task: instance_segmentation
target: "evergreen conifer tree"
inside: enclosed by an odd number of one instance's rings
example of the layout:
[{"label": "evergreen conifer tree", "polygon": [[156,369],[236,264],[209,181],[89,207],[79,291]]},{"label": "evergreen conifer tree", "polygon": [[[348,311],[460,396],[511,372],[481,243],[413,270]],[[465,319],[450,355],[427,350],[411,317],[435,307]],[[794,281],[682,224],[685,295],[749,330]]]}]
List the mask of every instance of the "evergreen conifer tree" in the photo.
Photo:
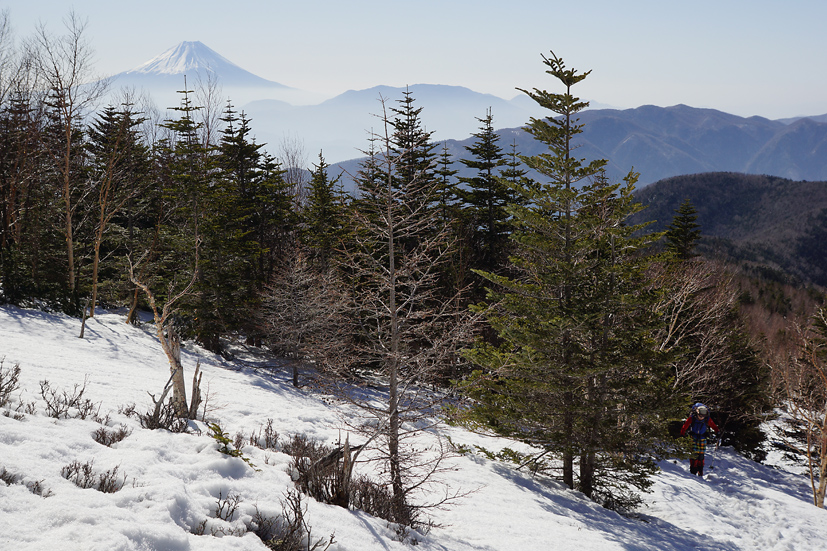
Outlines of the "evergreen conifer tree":
[{"label": "evergreen conifer tree", "polygon": [[687,260],[697,256],[694,251],[696,245],[701,236],[700,225],[696,222],[697,218],[697,211],[687,197],[681,204],[677,210],[672,222],[668,227],[665,234],[667,250],[673,254],[675,258],[681,261]]},{"label": "evergreen conifer tree", "polygon": [[[92,290],[89,305],[89,315],[93,316],[98,300],[102,253],[113,252],[120,246],[125,236],[116,231],[113,239],[106,243],[110,222],[116,222],[125,207],[143,193],[148,184],[150,166],[149,151],[142,141],[137,127],[145,120],[131,109],[131,105],[126,105],[119,111],[113,106],[106,107],[88,129],[89,139],[87,146],[91,155],[89,171],[97,201],[94,212],[96,223],[94,235],[91,281]],[[114,282],[119,278],[114,271],[119,267],[112,261],[108,273],[103,273],[103,279]]]},{"label": "evergreen conifer tree", "polygon": [[[362,163],[358,183],[360,196],[351,209],[354,229],[346,243],[341,269],[350,284],[352,350],[334,359],[333,367],[351,367],[358,372],[381,378],[387,385],[387,401],[366,400],[350,391],[347,398],[356,403],[369,420],[354,420],[354,428],[383,445],[378,450],[388,466],[392,520],[404,526],[412,526],[416,520],[410,501],[412,493],[423,487],[444,456],[429,457],[430,451],[414,449],[407,441],[425,426],[424,417],[440,398],[419,392],[416,387],[435,381],[446,365],[457,362],[456,347],[467,327],[462,316],[455,315],[448,300],[441,300],[439,285],[440,267],[448,253],[449,228],[440,222],[438,210],[429,207],[435,196],[435,182],[430,161],[414,163],[412,152],[421,147],[424,133],[399,150],[402,137],[391,133],[388,127],[400,128],[398,119],[390,122],[386,113],[383,118],[386,134],[371,143],[368,158]],[[403,128],[417,128],[417,123]]]},{"label": "evergreen conifer tree", "polygon": [[343,220],[342,205],[336,195],[335,187],[339,178],[329,178],[328,173],[329,166],[320,151],[318,163],[311,172],[310,188],[303,213],[306,229],[304,240],[311,250],[313,261],[321,271],[326,271],[343,230]]},{"label": "evergreen conifer tree", "polygon": [[437,199],[440,215],[444,223],[448,223],[454,220],[457,216],[456,210],[457,190],[454,178],[459,171],[452,168],[453,164],[447,144],[443,143],[443,147],[439,156],[437,168],[435,171],[438,183],[436,189]]},{"label": "evergreen conifer tree", "polygon": [[42,123],[35,99],[21,91],[10,95],[0,111],[0,271],[3,283],[0,293],[0,302],[18,303],[27,298],[54,299],[64,292],[66,275],[63,266],[65,245],[59,224],[61,207],[51,186],[47,185],[48,154],[43,146]]},{"label": "evergreen conifer tree", "polygon": [[507,223],[509,216],[506,210],[507,205],[514,202],[514,194],[500,178],[498,172],[505,163],[505,159],[498,142],[500,137],[494,132],[492,115],[490,107],[485,117],[478,120],[482,125],[477,133],[473,134],[477,141],[465,149],[472,155],[472,159],[460,159],[461,163],[476,172],[475,176],[458,178],[467,187],[458,192],[463,201],[463,208],[472,225],[475,249],[479,252],[476,267],[483,270],[496,272],[505,263],[509,229]]},{"label": "evergreen conifer tree", "polygon": [[517,148],[516,140],[514,140],[505,156],[505,161],[499,175],[507,182],[512,185],[520,183],[522,179],[527,175],[527,171],[523,168],[523,164],[520,158]]},{"label": "evergreen conifer tree", "polygon": [[644,274],[652,259],[645,254],[654,236],[635,236],[640,226],[626,226],[625,219],[641,208],[631,197],[637,175],[630,171],[623,183],[609,183],[604,174],[605,161],[586,162],[573,156],[574,139],[582,128],[575,115],[588,105],[571,94],[572,87],[588,76],[568,68],[553,54],[544,60],[548,73],[563,85],[564,93],[526,92],[552,114],[548,119],[532,119],[526,130],[549,148],[546,153],[522,158],[527,166],[546,177],[546,182],[523,181],[514,186],[523,200],[509,207],[515,223],[512,277],[479,271],[501,291],[489,293],[488,320],[499,336],[501,345],[481,343],[467,354],[481,368],[462,384],[475,401],[468,420],[486,425],[499,433],[531,444],[541,450],[533,459],[550,454],[561,461],[563,483],[610,507],[624,509],[639,503],[635,489],[646,490],[665,431],[662,421],[674,411],[666,360],[658,353],[652,336],[659,323],[652,310],[655,297]]}]

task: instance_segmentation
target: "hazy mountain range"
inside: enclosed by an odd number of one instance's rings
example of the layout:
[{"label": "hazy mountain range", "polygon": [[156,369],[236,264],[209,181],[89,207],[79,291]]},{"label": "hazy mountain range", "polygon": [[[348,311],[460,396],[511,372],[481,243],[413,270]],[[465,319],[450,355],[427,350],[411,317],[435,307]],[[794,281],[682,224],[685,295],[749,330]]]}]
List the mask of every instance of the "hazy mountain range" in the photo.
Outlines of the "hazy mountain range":
[{"label": "hazy mountain range", "polygon": [[[422,108],[421,118],[426,129],[434,131],[433,140],[444,141],[455,157],[463,156],[487,109],[491,110],[505,150],[516,140],[518,151],[529,156],[544,149],[519,128],[533,116],[541,117],[547,114],[523,94],[509,100],[455,86],[417,84],[406,87],[378,86],[364,90],[352,90],[325,101],[314,102],[312,93],[263,79],[237,66],[200,42],[183,42],[144,64],[113,77],[114,88],[126,86],[147,91],[162,109],[178,104],[185,74],[191,89],[193,81],[215,79],[223,88],[222,94],[248,115],[258,142],[265,142],[274,155],[284,139],[302,141],[310,163],[322,150],[328,162],[353,171],[367,144],[370,132],[381,130],[382,97],[387,110],[397,105],[407,88]],[[632,109],[591,109],[580,114],[586,130],[578,139],[578,156],[609,159],[609,176],[617,178],[633,168],[641,174],[641,185],[676,175],[715,171],[728,171],[779,176],[796,180],[827,180],[827,115],[774,121],[760,117],[744,118],[719,111],[679,105],[670,107],[645,106]]]}]

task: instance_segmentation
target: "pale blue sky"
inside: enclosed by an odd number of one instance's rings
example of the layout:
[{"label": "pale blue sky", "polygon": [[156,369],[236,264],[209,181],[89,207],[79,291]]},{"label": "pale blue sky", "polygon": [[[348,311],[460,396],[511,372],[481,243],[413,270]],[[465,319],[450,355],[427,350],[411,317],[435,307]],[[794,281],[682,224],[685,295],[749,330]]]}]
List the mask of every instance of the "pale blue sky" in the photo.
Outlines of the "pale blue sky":
[{"label": "pale blue sky", "polygon": [[649,104],[665,106],[683,103],[696,107],[709,107],[744,116],[758,115],[774,118],[827,113],[827,3],[823,0],[697,0],[682,3],[671,0],[411,0],[292,0],[144,0],[128,3],[118,0],[0,0],[0,6],[8,9],[18,37],[29,35],[39,20],[55,33],[62,32],[62,19],[73,6],[77,14],[88,19],[88,36],[97,54],[97,70],[108,75],[133,68],[183,40],[199,40],[233,62],[258,75],[291,86],[328,95],[384,84],[395,86],[424,83],[460,85],[507,98],[518,94],[514,87],[555,89],[553,81],[544,74],[539,54],[553,50],[571,66],[594,73],[578,88],[582,98],[623,108]]}]

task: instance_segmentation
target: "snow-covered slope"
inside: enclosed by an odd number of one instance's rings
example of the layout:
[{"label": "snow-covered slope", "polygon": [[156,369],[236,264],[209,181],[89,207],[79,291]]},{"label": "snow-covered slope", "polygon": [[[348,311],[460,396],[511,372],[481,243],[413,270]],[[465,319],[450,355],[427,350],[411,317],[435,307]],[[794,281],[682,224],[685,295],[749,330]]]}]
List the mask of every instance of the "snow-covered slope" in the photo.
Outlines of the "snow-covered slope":
[{"label": "snow-covered slope", "polygon": [[[22,389],[11,396],[15,407],[21,400],[37,413],[23,413],[22,420],[0,415],[0,469],[17,476],[17,484],[0,484],[0,550],[263,550],[261,541],[242,527],[256,509],[272,516],[281,512],[280,500],[292,485],[287,454],[245,446],[243,452],[259,470],[218,452],[216,442],[205,434],[178,434],[147,430],[117,410],[133,402],[143,411],[151,404],[147,392],[157,394],[168,378],[166,359],[149,329],[127,326],[121,314],[103,312],[88,322],[84,339],[79,339],[80,321],[69,317],[0,306],[0,353],[5,369],[19,363]],[[811,505],[804,477],[752,463],[725,449],[715,458],[715,469],[704,481],[689,475],[685,463],[664,462],[640,520],[625,518],[601,508],[553,481],[513,471],[512,466],[472,455],[458,456],[442,480],[453,488],[474,492],[448,509],[432,511],[433,521],[442,526],[417,536],[419,548],[427,551],[636,550],[791,550],[823,550],[827,513]],[[188,344],[182,357],[188,376],[199,358],[204,372],[203,387],[209,390],[208,412],[230,434],[255,431],[271,418],[282,441],[299,432],[330,444],[341,437],[341,417],[348,414],[347,408],[308,390],[293,390],[286,373],[255,369],[256,356],[232,364]],[[307,521],[315,538],[336,534],[331,551],[407,550],[411,544],[399,543],[387,523],[364,514],[308,500]],[[48,380],[52,388],[70,390],[87,380],[86,396],[100,405],[100,416],[107,416],[110,431],[124,425],[132,434],[110,448],[97,443],[91,435],[102,426],[93,420],[47,418],[38,382]],[[89,462],[100,472],[116,467],[128,478],[124,489],[112,494],[79,488],[61,476],[61,469],[74,461]],[[219,499],[230,494],[241,496],[238,514],[228,523],[212,518]],[[507,443],[446,427],[454,443],[497,448]],[[191,533],[205,520],[208,535],[213,528],[236,529],[237,535],[214,536]],[[30,492],[25,484],[39,483],[46,497]]]}]

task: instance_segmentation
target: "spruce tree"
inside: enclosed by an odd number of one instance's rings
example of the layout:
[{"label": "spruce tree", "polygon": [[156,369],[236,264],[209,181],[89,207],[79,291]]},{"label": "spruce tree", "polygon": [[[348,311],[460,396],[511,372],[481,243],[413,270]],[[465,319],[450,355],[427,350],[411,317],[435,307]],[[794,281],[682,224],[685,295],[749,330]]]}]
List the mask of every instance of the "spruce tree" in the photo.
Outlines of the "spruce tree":
[{"label": "spruce tree", "polygon": [[677,210],[672,222],[668,227],[665,234],[667,250],[672,253],[677,260],[684,261],[697,256],[694,251],[696,245],[701,236],[700,225],[696,222],[697,218],[697,211],[687,197],[681,204]]},{"label": "spruce tree", "polygon": [[437,180],[436,192],[438,207],[443,223],[448,223],[454,220],[457,216],[457,208],[456,204],[457,198],[457,189],[455,177],[459,170],[452,168],[453,162],[447,144],[443,143],[442,149],[438,159],[438,164],[435,173]]},{"label": "spruce tree", "polygon": [[313,263],[322,271],[327,270],[343,230],[343,218],[342,205],[337,196],[335,188],[338,181],[338,177],[331,179],[328,175],[329,166],[320,151],[318,163],[311,172],[311,178],[310,187],[303,214],[306,229],[304,237],[304,241],[310,249]]},{"label": "spruce tree", "polygon": [[589,104],[572,95],[572,88],[588,75],[568,69],[555,54],[543,59],[548,71],[564,88],[563,94],[536,90],[526,93],[552,114],[546,119],[532,119],[526,130],[549,148],[544,154],[522,158],[526,165],[546,178],[538,183],[524,179],[513,187],[523,199],[509,207],[515,223],[512,277],[479,271],[498,291],[489,293],[486,315],[501,344],[481,343],[467,354],[480,368],[462,384],[474,401],[468,420],[535,446],[538,452],[528,459],[559,458],[564,483],[611,508],[629,508],[640,502],[635,490],[645,490],[650,484],[648,476],[656,470],[655,460],[665,432],[660,424],[674,406],[665,359],[657,351],[653,337],[658,321],[653,312],[655,293],[649,288],[646,271],[652,260],[645,254],[654,236],[637,236],[641,226],[626,226],[626,218],[642,208],[631,197],[637,175],[631,171],[621,183],[609,183],[604,173],[605,160],[588,162],[573,156],[574,140],[582,129],[576,115]]},{"label": "spruce tree", "polygon": [[505,156],[505,161],[500,172],[500,177],[511,185],[518,184],[528,173],[524,168],[518,152],[516,140],[514,140]]},{"label": "spruce tree", "polygon": [[480,252],[475,267],[487,271],[496,271],[505,262],[509,229],[507,223],[509,216],[505,209],[506,205],[513,202],[513,194],[506,184],[500,179],[498,172],[505,162],[501,148],[498,144],[499,138],[493,127],[493,117],[489,108],[485,117],[477,119],[482,125],[477,133],[472,135],[477,139],[471,146],[466,146],[466,150],[472,155],[472,159],[460,159],[461,163],[476,173],[473,177],[459,177],[460,182],[465,184],[465,188],[459,191],[465,212],[471,220],[475,249]]},{"label": "spruce tree", "polygon": [[47,299],[50,303],[65,293],[65,271],[63,267],[65,244],[59,223],[61,216],[61,205],[58,201],[59,196],[48,183],[49,156],[43,145],[41,110],[36,107],[36,101],[27,94],[19,92],[11,95],[0,114],[0,276],[3,282],[0,301],[18,304],[29,298]]},{"label": "spruce tree", "polygon": [[276,267],[277,259],[288,247],[286,241],[293,239],[286,227],[296,225],[287,184],[283,178],[284,172],[251,136],[250,121],[243,112],[238,117],[229,104],[223,118],[225,125],[215,155],[216,175],[205,196],[206,211],[201,225],[204,242],[198,288],[203,302],[212,304],[214,325],[210,327],[198,322],[199,339],[211,344],[213,351],[220,349],[219,336],[229,333],[243,333],[252,342],[260,341],[259,313],[262,295]]},{"label": "spruce tree", "polygon": [[[94,236],[91,281],[92,290],[89,305],[89,316],[93,316],[98,300],[100,279],[116,282],[118,278],[115,271],[118,267],[115,262],[102,267],[102,259],[117,251],[124,240],[123,227],[118,227],[117,223],[122,211],[143,194],[148,185],[150,165],[149,153],[137,128],[145,119],[133,111],[131,105],[125,105],[120,111],[113,106],[106,107],[88,129],[89,140],[87,146],[91,155],[89,172],[96,201],[95,209],[92,213],[96,220]],[[113,232],[109,231],[111,222],[115,222]],[[109,233],[114,234],[110,240]]]}]

